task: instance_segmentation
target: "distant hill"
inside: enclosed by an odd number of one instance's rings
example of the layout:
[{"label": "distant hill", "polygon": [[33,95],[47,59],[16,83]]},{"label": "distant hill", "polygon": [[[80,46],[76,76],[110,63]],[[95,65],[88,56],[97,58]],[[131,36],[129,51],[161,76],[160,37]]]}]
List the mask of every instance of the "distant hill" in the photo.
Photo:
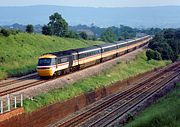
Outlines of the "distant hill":
[{"label": "distant hill", "polygon": [[89,25],[93,23],[98,26],[105,27],[114,25],[115,26],[119,26],[120,24],[125,25],[127,25],[133,27],[137,27],[141,28],[146,27],[173,27],[175,28],[180,27],[180,6],[175,6],[153,7],[142,7],[120,8],[102,8],[80,7],[74,7],[56,6],[52,6],[45,5],[41,6],[36,6],[14,7],[0,7],[0,25],[8,25],[16,23],[22,24],[26,24],[30,23],[35,25],[38,24],[47,24],[48,22],[48,18],[52,13],[57,12],[61,13],[63,17],[67,20],[70,25],[74,25],[83,24]]}]

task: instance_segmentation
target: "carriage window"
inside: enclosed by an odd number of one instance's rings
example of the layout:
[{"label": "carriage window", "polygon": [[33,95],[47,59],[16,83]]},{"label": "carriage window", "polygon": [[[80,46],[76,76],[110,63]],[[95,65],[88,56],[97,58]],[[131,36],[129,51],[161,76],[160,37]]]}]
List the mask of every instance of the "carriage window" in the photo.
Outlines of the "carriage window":
[{"label": "carriage window", "polygon": [[82,59],[80,58],[84,58],[84,54],[79,54],[79,58]]},{"label": "carriage window", "polygon": [[102,51],[106,52],[111,51],[116,49],[116,46],[113,47],[107,48],[106,48]]},{"label": "carriage window", "polygon": [[61,63],[63,63],[68,62],[68,58],[64,57],[66,58],[61,58]]},{"label": "carriage window", "polygon": [[99,50],[94,50],[96,51],[87,52],[79,55],[80,60],[82,58],[83,58],[95,55],[101,53],[101,51]]},{"label": "carriage window", "polygon": [[77,55],[73,55],[73,60],[77,60]]}]

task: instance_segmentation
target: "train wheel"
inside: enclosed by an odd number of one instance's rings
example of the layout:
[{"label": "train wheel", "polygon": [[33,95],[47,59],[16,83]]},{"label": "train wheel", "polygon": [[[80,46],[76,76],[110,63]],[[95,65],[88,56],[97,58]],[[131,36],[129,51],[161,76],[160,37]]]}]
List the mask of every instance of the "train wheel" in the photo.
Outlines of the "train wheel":
[{"label": "train wheel", "polygon": [[55,76],[59,76],[63,73],[60,71],[56,71],[55,74]]},{"label": "train wheel", "polygon": [[64,74],[69,74],[70,73],[70,69],[69,68],[64,70]]}]

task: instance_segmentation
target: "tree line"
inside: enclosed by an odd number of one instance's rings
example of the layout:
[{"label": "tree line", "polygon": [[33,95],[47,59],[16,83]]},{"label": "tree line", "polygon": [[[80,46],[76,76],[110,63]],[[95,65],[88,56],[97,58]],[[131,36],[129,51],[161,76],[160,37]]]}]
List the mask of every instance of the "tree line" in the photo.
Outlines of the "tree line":
[{"label": "tree line", "polygon": [[[133,38],[136,36],[136,32],[133,28],[126,26],[121,25],[120,28],[112,26],[113,27],[104,28],[100,28],[93,25],[91,26],[92,30],[97,31],[98,31],[102,34],[99,36],[96,35],[90,36],[84,31],[78,32],[74,30],[70,30],[68,24],[64,18],[60,14],[56,12],[50,16],[49,17],[49,23],[43,26],[42,29],[42,34],[47,35],[53,35],[62,37],[75,38],[79,39],[80,38],[87,40],[87,39],[94,40],[99,40],[97,39],[107,42],[112,42],[120,40],[128,39]],[[33,32],[29,29],[33,30],[32,26],[28,25],[26,29],[26,30],[28,33],[32,33]],[[28,29],[29,26],[30,28]]]},{"label": "tree line", "polygon": [[170,60],[174,62],[178,57],[180,53],[180,29],[165,29],[163,30],[154,36],[154,37],[150,42],[148,46],[150,49],[149,51],[148,49],[146,53],[148,60],[154,59],[159,60],[161,59],[166,60]]}]

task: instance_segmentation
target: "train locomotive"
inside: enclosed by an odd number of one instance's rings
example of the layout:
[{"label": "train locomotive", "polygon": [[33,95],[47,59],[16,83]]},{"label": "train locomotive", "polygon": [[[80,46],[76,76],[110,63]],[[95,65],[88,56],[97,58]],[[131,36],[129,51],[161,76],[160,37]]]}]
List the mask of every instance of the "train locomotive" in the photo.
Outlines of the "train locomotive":
[{"label": "train locomotive", "polygon": [[148,42],[152,37],[150,36],[145,36],[143,37],[129,40],[116,42],[114,43],[108,43],[97,45],[92,46],[85,48],[71,49],[69,50],[56,52],[50,53],[45,54],[39,57],[37,68],[38,75],[41,77],[51,77],[57,75],[61,75],[75,71],[93,65],[109,60],[127,53],[132,51],[147,44]]}]

